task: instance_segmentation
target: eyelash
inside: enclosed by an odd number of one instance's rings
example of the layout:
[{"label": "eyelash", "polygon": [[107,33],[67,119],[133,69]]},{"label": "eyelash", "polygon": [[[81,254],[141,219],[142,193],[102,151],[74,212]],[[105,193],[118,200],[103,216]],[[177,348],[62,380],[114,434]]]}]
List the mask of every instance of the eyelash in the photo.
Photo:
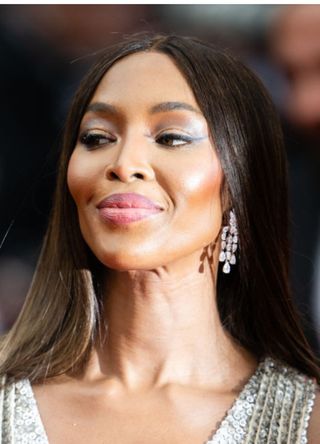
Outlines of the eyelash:
[{"label": "eyelash", "polygon": [[[81,135],[79,139],[81,144],[83,144],[88,149],[92,149],[96,148],[116,142],[116,138],[111,137],[98,133],[94,133],[86,132]],[[193,138],[189,136],[181,134],[173,133],[165,133],[160,135],[156,139],[156,143],[160,145],[170,147],[168,148],[173,148],[190,144],[193,140]],[[105,140],[105,143],[100,141]],[[178,140],[178,143],[173,143]]]},{"label": "eyelash", "polygon": [[[109,137],[100,133],[94,133],[86,132],[81,135],[79,139],[81,144],[83,144],[88,149],[92,149],[108,144],[113,143],[117,140],[115,138]],[[101,140],[105,140],[108,142],[102,142],[101,144]]]},{"label": "eyelash", "polygon": [[[193,141],[193,138],[189,136],[175,133],[164,133],[159,136],[156,140],[157,143],[163,145],[170,146],[168,147],[173,148],[176,146],[183,146],[189,144]],[[167,139],[167,141],[171,141],[173,143],[162,143],[159,141],[165,141],[163,140]],[[183,143],[173,144],[174,141],[184,142]]]}]

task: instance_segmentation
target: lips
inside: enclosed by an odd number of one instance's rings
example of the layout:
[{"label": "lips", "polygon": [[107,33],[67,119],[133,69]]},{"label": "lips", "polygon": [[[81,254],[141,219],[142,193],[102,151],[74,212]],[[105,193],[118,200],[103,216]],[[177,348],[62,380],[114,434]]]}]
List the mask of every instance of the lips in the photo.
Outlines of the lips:
[{"label": "lips", "polygon": [[103,200],[97,205],[101,218],[106,221],[110,221],[116,224],[126,224],[140,220],[151,216],[162,211],[164,209],[158,204],[144,196],[136,193],[120,193],[118,194],[114,194]]}]

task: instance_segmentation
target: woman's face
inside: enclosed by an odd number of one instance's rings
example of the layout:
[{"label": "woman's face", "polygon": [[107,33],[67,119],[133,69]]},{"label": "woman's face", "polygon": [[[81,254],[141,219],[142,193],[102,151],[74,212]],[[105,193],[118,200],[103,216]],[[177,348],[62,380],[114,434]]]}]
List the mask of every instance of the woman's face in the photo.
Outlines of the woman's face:
[{"label": "woman's face", "polygon": [[198,106],[192,91],[173,61],[166,55],[154,52],[130,55],[113,65],[101,81],[81,122],[78,140],[70,160],[68,170],[68,185],[78,210],[81,231],[86,242],[97,258],[108,267],[116,270],[153,269],[192,256],[214,241],[220,231],[222,215],[220,193],[222,178],[222,170],[208,133],[207,123]]}]

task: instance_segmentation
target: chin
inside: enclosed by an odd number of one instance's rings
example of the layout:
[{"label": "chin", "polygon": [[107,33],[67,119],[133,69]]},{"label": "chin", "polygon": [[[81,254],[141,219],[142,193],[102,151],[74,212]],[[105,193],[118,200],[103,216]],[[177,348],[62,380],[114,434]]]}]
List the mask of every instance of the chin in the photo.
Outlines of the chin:
[{"label": "chin", "polygon": [[127,252],[120,252],[116,254],[105,254],[97,256],[98,259],[106,268],[118,271],[150,270],[161,266],[158,260],[139,255],[140,254],[130,254]]}]

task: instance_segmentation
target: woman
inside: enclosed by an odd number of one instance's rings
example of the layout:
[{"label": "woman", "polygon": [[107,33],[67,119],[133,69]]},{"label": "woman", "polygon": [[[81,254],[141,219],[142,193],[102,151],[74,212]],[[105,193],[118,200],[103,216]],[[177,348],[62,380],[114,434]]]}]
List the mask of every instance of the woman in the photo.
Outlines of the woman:
[{"label": "woman", "polygon": [[286,166],[280,128],[272,105],[262,85],[250,71],[232,58],[195,39],[172,36],[135,36],[107,50],[82,82],[73,102],[67,122],[54,205],[41,255],[31,288],[19,318],[1,345],[1,373],[3,377],[2,434],[4,442],[75,443],[251,443],[274,442],[289,443],[316,442],[320,415],[316,385],[319,369],[302,333],[289,296],[288,271]]}]

